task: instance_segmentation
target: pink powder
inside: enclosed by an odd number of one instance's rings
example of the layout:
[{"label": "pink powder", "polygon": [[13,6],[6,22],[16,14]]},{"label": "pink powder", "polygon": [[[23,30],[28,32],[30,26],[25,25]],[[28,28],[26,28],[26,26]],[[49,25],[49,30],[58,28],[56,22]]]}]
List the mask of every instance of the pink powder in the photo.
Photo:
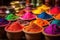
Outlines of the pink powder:
[{"label": "pink powder", "polygon": [[51,34],[60,34],[60,27],[55,24],[53,24],[49,25],[47,28],[46,27],[44,31],[46,32],[44,33]]},{"label": "pink powder", "polygon": [[26,12],[25,15],[24,14],[21,18],[24,20],[31,20],[36,18],[37,17],[30,12]]}]

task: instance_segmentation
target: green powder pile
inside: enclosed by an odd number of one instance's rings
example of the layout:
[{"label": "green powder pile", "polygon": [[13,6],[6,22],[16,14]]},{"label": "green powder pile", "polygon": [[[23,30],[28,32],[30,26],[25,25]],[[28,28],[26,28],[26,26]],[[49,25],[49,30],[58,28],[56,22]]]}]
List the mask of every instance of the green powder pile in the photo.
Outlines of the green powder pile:
[{"label": "green powder pile", "polygon": [[17,16],[13,14],[8,14],[10,15],[7,15],[5,19],[8,20],[13,21],[18,19],[18,16]]}]

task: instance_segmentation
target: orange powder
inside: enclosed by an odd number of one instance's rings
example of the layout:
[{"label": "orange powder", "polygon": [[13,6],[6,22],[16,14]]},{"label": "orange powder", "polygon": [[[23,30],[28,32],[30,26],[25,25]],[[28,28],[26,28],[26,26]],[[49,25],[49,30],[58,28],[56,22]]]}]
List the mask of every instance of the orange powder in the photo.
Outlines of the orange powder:
[{"label": "orange powder", "polygon": [[24,28],[25,31],[30,32],[39,32],[43,29],[42,28],[33,23],[32,24]]},{"label": "orange powder", "polygon": [[54,18],[60,20],[60,14],[58,14],[54,16]]},{"label": "orange powder", "polygon": [[46,20],[38,19],[33,22],[39,26],[43,27],[44,26],[49,25],[49,22]]}]

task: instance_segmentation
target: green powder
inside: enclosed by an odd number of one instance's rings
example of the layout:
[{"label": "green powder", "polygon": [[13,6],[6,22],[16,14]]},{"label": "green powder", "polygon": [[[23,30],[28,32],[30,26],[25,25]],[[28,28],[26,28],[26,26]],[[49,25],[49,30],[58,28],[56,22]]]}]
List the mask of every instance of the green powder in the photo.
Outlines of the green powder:
[{"label": "green powder", "polygon": [[13,21],[18,19],[18,16],[17,16],[13,14],[8,14],[10,15],[7,15],[5,19],[8,20]]}]

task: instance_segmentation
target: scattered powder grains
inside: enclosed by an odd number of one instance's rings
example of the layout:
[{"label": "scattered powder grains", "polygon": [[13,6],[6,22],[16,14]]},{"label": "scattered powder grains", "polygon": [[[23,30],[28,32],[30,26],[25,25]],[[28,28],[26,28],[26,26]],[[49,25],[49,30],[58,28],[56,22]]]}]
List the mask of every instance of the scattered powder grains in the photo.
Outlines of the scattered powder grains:
[{"label": "scattered powder grains", "polygon": [[50,34],[54,34],[52,35],[56,34],[60,34],[60,26],[59,28],[56,24],[52,24],[50,25],[46,28],[44,30],[45,33]]},{"label": "scattered powder grains", "polygon": [[15,22],[11,24],[7,29],[11,31],[18,31],[23,29],[22,24],[21,26],[19,22]]}]

